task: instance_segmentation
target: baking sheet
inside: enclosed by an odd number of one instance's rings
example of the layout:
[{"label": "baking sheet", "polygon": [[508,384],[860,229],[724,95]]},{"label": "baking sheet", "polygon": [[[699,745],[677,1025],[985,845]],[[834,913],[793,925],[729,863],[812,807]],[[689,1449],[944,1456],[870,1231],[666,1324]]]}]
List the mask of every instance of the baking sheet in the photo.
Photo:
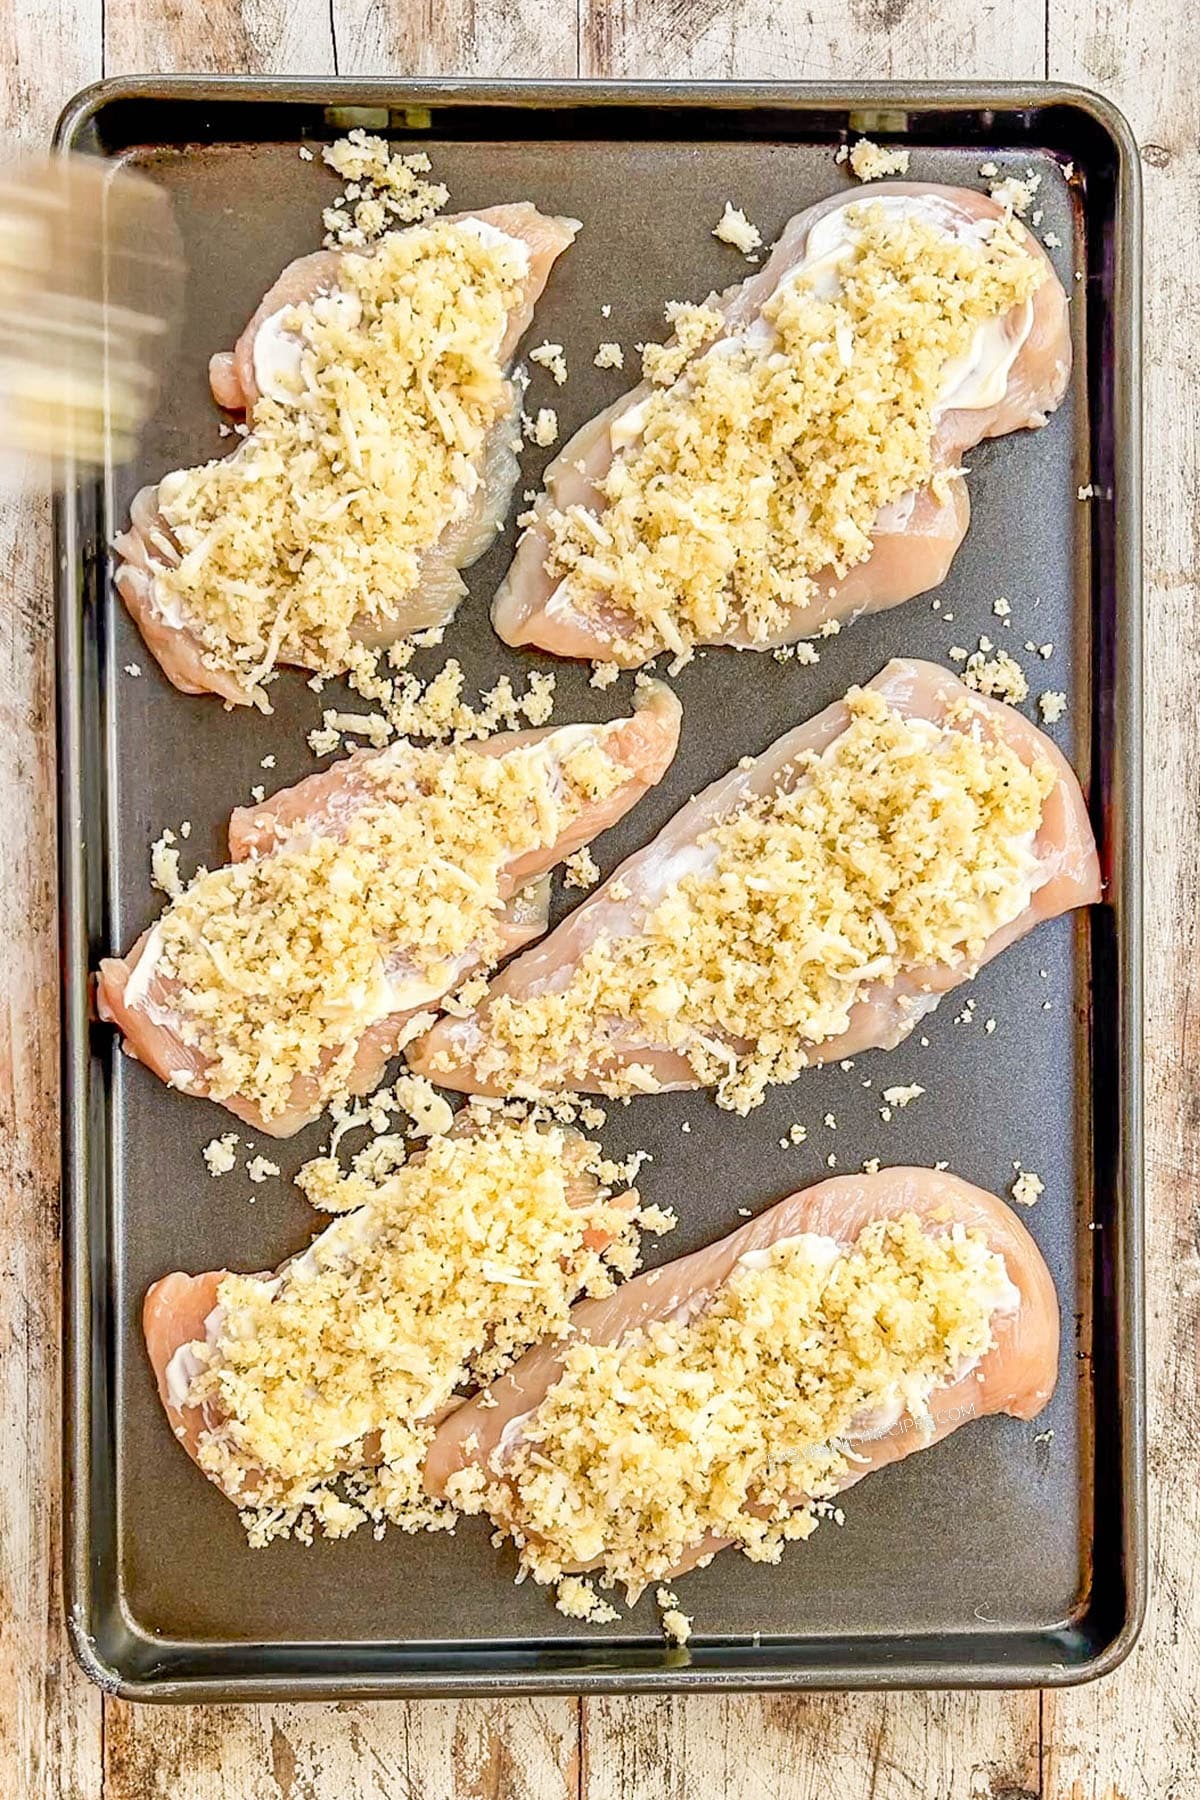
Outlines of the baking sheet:
[{"label": "baking sheet", "polygon": [[[172,195],[190,270],[179,363],[134,464],[72,489],[60,505],[68,1399],[68,1600],[77,1651],[97,1679],[144,1697],[719,1685],[1010,1684],[1078,1679],[1116,1661],[1133,1639],[1143,1587],[1140,1482],[1137,527],[1135,178],[1121,121],[1089,99],[1048,90],[816,90],[177,82],[150,78],[84,95],[64,117],[63,141],[133,162]],[[681,751],[665,782],[593,848],[604,873],[656,831],[689,794],[901,653],[944,661],[985,634],[1026,666],[1032,691],[1066,690],[1070,710],[1054,729],[1088,792],[1109,887],[1105,907],[1042,927],[944,1003],[904,1047],[810,1074],[741,1120],[699,1095],[652,1097],[610,1109],[606,1148],[650,1150],[642,1192],[679,1211],[680,1229],[648,1248],[648,1263],[685,1253],[834,1166],[945,1160],[958,1175],[1004,1193],[1018,1163],[1041,1174],[1047,1193],[1027,1219],[1054,1273],[1065,1320],[1059,1389],[1037,1422],[988,1419],[854,1490],[842,1529],[828,1525],[770,1569],[728,1552],[682,1586],[695,1635],[685,1652],[663,1647],[652,1597],[605,1630],[563,1618],[473,1520],[447,1535],[248,1548],[233,1509],[171,1442],[140,1343],[144,1288],[169,1268],[271,1267],[305,1243],[319,1221],[286,1180],[323,1140],[320,1126],[267,1149],[286,1179],[254,1188],[242,1170],[211,1180],[200,1147],[232,1123],[221,1109],[172,1094],[84,1019],[86,967],[132,941],[162,903],[149,884],[149,843],[189,819],[184,868],[221,861],[229,809],[312,768],[305,737],[327,705],[365,706],[336,682],[316,696],[296,670],[275,683],[269,719],[176,693],[159,673],[106,579],[104,549],[143,481],[226,450],[206,385],[208,355],[230,345],[283,264],[316,245],[334,180],[297,153],[356,122],[424,142],[458,209],[519,197],[583,219],[585,231],[556,269],[526,342],[563,342],[572,373],[563,389],[535,367],[528,405],[556,407],[563,438],[636,378],[635,343],[661,334],[662,303],[742,279],[747,265],[709,234],[729,197],[773,240],[791,213],[851,183],[833,153],[864,128],[909,145],[912,179],[980,185],[980,161],[1041,176],[1036,202],[1071,299],[1077,370],[1066,402],[1044,431],[984,444],[970,454],[973,526],[942,589],[821,642],[817,666],[710,650],[676,679],[685,714]],[[457,655],[472,693],[504,671],[555,670],[558,722],[627,711],[631,679],[598,693],[584,668],[505,648],[491,634],[487,608],[516,539],[511,518],[439,650],[420,653],[419,673]],[[927,1092],[885,1124],[880,1090],[912,1081]],[[591,357],[606,338],[626,347],[626,373],[595,370]],[[533,488],[550,453],[528,447],[523,485]],[[804,1145],[781,1144],[795,1120],[809,1129]]]}]

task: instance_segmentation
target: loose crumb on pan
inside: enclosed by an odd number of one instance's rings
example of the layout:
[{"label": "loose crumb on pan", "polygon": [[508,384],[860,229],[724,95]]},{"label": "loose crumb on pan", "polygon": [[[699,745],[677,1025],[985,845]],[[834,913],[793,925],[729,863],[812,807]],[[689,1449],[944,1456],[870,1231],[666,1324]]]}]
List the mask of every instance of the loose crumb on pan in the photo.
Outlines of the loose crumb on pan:
[{"label": "loose crumb on pan", "polygon": [[660,1611],[660,1624],[668,1643],[681,1648],[687,1643],[691,1635],[692,1617],[682,1612],[677,1594],[661,1585],[656,1591],[655,1598]]},{"label": "loose crumb on pan", "polygon": [[228,1173],[236,1166],[236,1151],[239,1139],[237,1134],[230,1132],[214,1138],[203,1147],[202,1155],[210,1176],[215,1177]]},{"label": "loose crumb on pan", "polygon": [[1039,695],[1037,703],[1040,715],[1045,724],[1056,724],[1066,713],[1068,704],[1065,692],[1052,690],[1047,690]]},{"label": "loose crumb on pan", "polygon": [[443,184],[424,180],[432,165],[424,151],[401,152],[384,139],[357,128],[346,137],[321,150],[323,163],[346,183],[342,197],[323,212],[326,247],[363,248],[391,227],[424,221],[445,206],[449,192]]},{"label": "loose crumb on pan", "polygon": [[408,1530],[448,1527],[454,1514],[422,1494],[422,1467],[435,1416],[463,1383],[489,1383],[532,1342],[564,1333],[576,1292],[605,1293],[638,1262],[639,1222],[636,1193],[614,1196],[604,1182],[600,1147],[556,1125],[481,1111],[474,1133],[431,1139],[423,1154],[397,1169],[353,1176],[356,1202],[274,1276],[224,1275],[213,1329],[191,1348],[200,1370],[190,1382],[185,1403],[207,1409],[197,1460],[240,1506],[252,1544],[280,1536],[345,1535],[369,1519],[395,1522]]},{"label": "loose crumb on pan", "polygon": [[563,345],[546,340],[528,352],[529,361],[545,368],[551,375],[556,385],[564,385],[567,379],[568,371]]},{"label": "loose crumb on pan", "polygon": [[1009,212],[1023,218],[1029,212],[1041,182],[1041,176],[1031,169],[1027,169],[1023,177],[1011,176],[993,182],[989,188],[989,196]]},{"label": "loose crumb on pan", "polygon": [[584,846],[564,861],[565,883],[569,888],[586,889],[595,885],[600,877],[600,871],[588,847]]},{"label": "loose crumb on pan", "polygon": [[594,366],[600,369],[614,369],[619,370],[624,367],[624,354],[620,344],[614,341],[605,341],[600,344],[593,360]]},{"label": "loose crumb on pan", "polygon": [[180,852],[173,847],[177,841],[175,832],[166,827],[151,847],[151,884],[173,900],[182,894],[184,886],[179,870]]},{"label": "loose crumb on pan", "polygon": [[1022,668],[1008,652],[1000,648],[990,659],[983,648],[968,657],[961,676],[965,685],[985,695],[1015,705],[1026,699],[1029,691],[1028,681]]},{"label": "loose crumb on pan", "polygon": [[861,1414],[897,1405],[927,1430],[931,1395],[992,1346],[995,1310],[1014,1301],[1004,1262],[980,1234],[953,1225],[933,1233],[909,1215],[871,1222],[848,1249],[803,1235],[777,1242],[759,1266],[740,1265],[697,1312],[650,1322],[613,1343],[568,1342],[557,1382],[522,1423],[497,1473],[473,1466],[447,1484],[451,1499],[466,1511],[483,1512],[514,1541],[521,1570],[543,1583],[559,1582],[565,1572],[599,1565],[602,1585],[622,1584],[631,1603],[647,1586],[670,1578],[687,1555],[708,1538],[729,1541],[754,1561],[776,1562],[787,1540],[808,1538],[855,1466],[848,1438]]},{"label": "loose crumb on pan", "polygon": [[1010,1187],[1010,1193],[1013,1200],[1022,1206],[1033,1206],[1040,1199],[1046,1188],[1041,1178],[1032,1171],[1022,1169],[1020,1165],[1016,1164],[1017,1173]]},{"label": "loose crumb on pan", "polygon": [[754,253],[761,248],[763,240],[760,232],[741,209],[734,207],[730,201],[726,201],[722,216],[712,233],[714,237],[736,249],[747,258],[754,259]]},{"label": "loose crumb on pan", "polygon": [[380,747],[393,736],[463,743],[500,731],[545,726],[553,714],[557,677],[551,671],[530,671],[522,694],[504,674],[473,703],[464,698],[465,674],[457,658],[449,658],[434,675],[424,680],[407,666],[415,648],[437,634],[425,633],[393,645],[386,656],[387,673],[382,655],[363,649],[356,657],[349,679],[356,692],[375,703],[379,710],[366,715],[326,708],[321,725],[307,735],[308,746],[316,756],[332,754],[349,734]]},{"label": "loose crumb on pan", "polygon": [[522,413],[522,431],[525,438],[539,447],[548,448],[557,441],[559,434],[557,413],[553,408],[543,407],[538,410],[535,416],[531,416],[527,413]]},{"label": "loose crumb on pan", "polygon": [[620,1616],[618,1610],[609,1602],[602,1599],[591,1582],[579,1576],[566,1575],[557,1583],[555,1608],[567,1617],[595,1624],[604,1624],[616,1621]]},{"label": "loose crumb on pan", "polygon": [[908,173],[910,154],[906,147],[885,148],[864,137],[859,140],[849,152],[848,161],[853,172],[860,181],[865,182]]},{"label": "loose crumb on pan", "polygon": [[263,1155],[259,1154],[255,1156],[248,1162],[246,1171],[250,1181],[256,1184],[260,1184],[271,1178],[278,1178],[281,1172],[280,1166]]}]

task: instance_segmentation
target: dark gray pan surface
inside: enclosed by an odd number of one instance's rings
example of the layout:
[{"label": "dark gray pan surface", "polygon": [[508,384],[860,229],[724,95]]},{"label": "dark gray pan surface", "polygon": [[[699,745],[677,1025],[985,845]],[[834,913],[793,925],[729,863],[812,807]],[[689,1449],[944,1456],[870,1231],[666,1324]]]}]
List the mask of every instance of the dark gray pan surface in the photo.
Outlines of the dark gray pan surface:
[{"label": "dark gray pan surface", "polygon": [[[98,568],[133,491],[162,472],[222,452],[206,359],[231,343],[278,270],[318,241],[333,179],[296,153],[300,135],[329,140],[319,105],[258,106],[240,93],[186,109],[154,98],[110,99],[73,128],[85,146],[128,155],[172,194],[191,270],[178,366],[134,467],[114,470],[107,496],[82,488],[61,509],[70,1332],[68,1568],[77,1642],[94,1672],[129,1691],[188,1698],[200,1694],[688,1684],[698,1681],[813,1684],[1073,1680],[1115,1659],[1129,1642],[1140,1603],[1140,1345],[1137,1331],[1136,454],[1126,360],[1132,226],[1127,188],[1117,212],[1118,145],[1081,105],[990,118],[964,95],[924,123],[913,117],[911,178],[978,185],[980,161],[1034,169],[1041,229],[1061,238],[1052,255],[1072,297],[1077,372],[1066,403],[1044,431],[981,446],[971,456],[972,529],[934,606],[927,597],[855,625],[822,645],[816,668],[713,650],[679,676],[684,740],[664,784],[594,848],[605,872],[709,780],[901,653],[943,660],[985,634],[1026,666],[1032,690],[1065,689],[1071,701],[1053,734],[1070,755],[1093,802],[1111,903],[1091,918],[1059,919],[983,971],[902,1048],[811,1074],[743,1120],[719,1111],[705,1095],[648,1099],[615,1108],[602,1136],[611,1149],[647,1148],[646,1197],[677,1206],[681,1226],[649,1259],[680,1255],[738,1223],[737,1206],[755,1208],[873,1155],[888,1163],[942,1161],[979,1185],[1004,1192],[1019,1161],[1047,1184],[1029,1221],[1058,1283],[1065,1328],[1058,1390],[1035,1424],[990,1419],[855,1489],[842,1530],[827,1524],[779,1568],[726,1554],[682,1586],[696,1620],[690,1656],[664,1652],[648,1597],[620,1627],[567,1622],[532,1584],[515,1588],[481,1521],[455,1535],[249,1549],[233,1511],[171,1441],[141,1347],[140,1302],[149,1281],[174,1268],[274,1266],[311,1236],[315,1217],[286,1179],[323,1139],[318,1127],[275,1147],[286,1181],[252,1187],[241,1170],[213,1181],[200,1148],[235,1122],[116,1055],[106,1028],[82,1036],[83,958],[128,947],[160,902],[148,883],[149,843],[190,819],[184,868],[220,860],[229,808],[311,768],[305,737],[343,685],[318,696],[287,672],[272,690],[276,713],[232,715],[169,688]],[[747,271],[710,233],[726,199],[745,209],[770,242],[793,212],[849,184],[834,158],[846,107],[827,97],[815,114],[721,110],[568,113],[479,109],[439,122],[429,148],[457,208],[525,197],[586,224],[557,269],[526,346],[548,337],[566,345],[571,379],[562,390],[535,369],[530,404],[556,407],[564,436],[637,377],[634,344],[661,333],[661,308]],[[507,650],[492,636],[486,606],[513,549],[514,525],[469,576],[471,593],[440,650],[415,665],[432,672],[448,651],[462,660],[471,690],[534,667],[555,668],[558,719],[626,711],[630,679],[598,693],[585,669]],[[881,1089],[918,1081],[927,1093],[885,1125]],[[627,374],[591,365],[599,341],[617,339]],[[1079,486],[1107,477],[1121,506],[1077,500]],[[793,1120],[809,1129],[802,1147],[779,1147]],[[525,486],[549,454],[529,449]]]}]

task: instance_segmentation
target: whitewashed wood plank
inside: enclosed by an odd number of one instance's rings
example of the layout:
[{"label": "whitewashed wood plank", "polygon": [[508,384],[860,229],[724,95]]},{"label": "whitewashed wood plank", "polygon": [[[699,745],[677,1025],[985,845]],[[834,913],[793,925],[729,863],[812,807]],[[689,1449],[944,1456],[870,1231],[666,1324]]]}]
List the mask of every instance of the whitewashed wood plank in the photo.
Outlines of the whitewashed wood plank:
[{"label": "whitewashed wood plank", "polygon": [[110,1707],[106,1737],[106,1800],[426,1800],[574,1800],[578,1792],[576,1711],[573,1703],[553,1700],[353,1705],[148,1709],[117,1705]]},{"label": "whitewashed wood plank", "polygon": [[1200,1159],[1194,1050],[1200,1033],[1196,907],[1200,865],[1194,771],[1200,724],[1200,370],[1196,354],[1200,285],[1196,96],[1200,72],[1193,18],[1170,0],[1052,0],[1049,37],[1050,74],[1102,88],[1125,109],[1142,146],[1146,212],[1146,405],[1149,478],[1145,549],[1147,808],[1146,876],[1147,1174],[1152,1603],[1145,1632],[1130,1661],[1110,1680],[1044,1701],[1046,1800],[1189,1800],[1200,1791],[1200,1562],[1200,1437],[1196,1425]]},{"label": "whitewashed wood plank", "polygon": [[493,0],[477,5],[468,0],[442,5],[436,0],[394,0],[386,5],[377,0],[334,0],[339,70],[346,75],[389,75],[458,74],[553,78],[575,76],[578,66],[576,7],[551,0]]},{"label": "whitewashed wood plank", "polygon": [[1027,0],[809,0],[805,5],[782,0],[582,0],[581,73],[614,76],[817,80],[1036,76],[1042,73],[1044,49],[1044,8]]},{"label": "whitewashed wood plank", "polygon": [[803,1699],[784,1696],[588,1701],[583,1734],[583,1791],[588,1800],[690,1800],[699,1793],[724,1800],[879,1800],[1035,1800],[1038,1778],[1037,1732],[1029,1727],[1037,1705],[1010,1707],[991,1695],[930,1697],[899,1695],[880,1700],[852,1696]]},{"label": "whitewashed wood plank", "polygon": [[[24,1800],[89,1800],[101,1791],[101,1701],[72,1661],[62,1623],[58,1555],[61,1521],[59,1397],[61,1336],[57,1082],[57,939],[55,918],[52,585],[47,503],[42,497],[0,495],[0,809],[0,907],[6,942],[0,969],[0,1189],[5,1211],[5,1247],[0,1279],[0,1790]],[[101,72],[101,0],[26,0],[0,10],[0,139],[7,148],[44,149],[62,102]]]},{"label": "whitewashed wood plank", "polygon": [[332,74],[335,68],[333,31],[328,0],[177,0],[115,0],[104,8],[105,72],[111,74],[132,72],[259,73],[302,75]]}]

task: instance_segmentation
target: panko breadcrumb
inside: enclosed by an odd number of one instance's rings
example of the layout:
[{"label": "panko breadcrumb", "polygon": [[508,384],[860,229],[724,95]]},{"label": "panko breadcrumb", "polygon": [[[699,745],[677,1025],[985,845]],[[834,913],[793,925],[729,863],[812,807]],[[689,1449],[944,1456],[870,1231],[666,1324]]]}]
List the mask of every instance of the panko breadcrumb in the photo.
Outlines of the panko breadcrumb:
[{"label": "panko breadcrumb", "polygon": [[[1045,759],[1027,767],[1012,747],[983,727],[970,708],[944,726],[902,716],[874,689],[855,689],[846,698],[850,724],[823,752],[798,759],[786,788],[749,802],[698,840],[714,852],[699,872],[685,874],[666,890],[634,936],[593,941],[563,985],[519,999],[498,993],[487,1005],[485,1030],[471,1057],[478,1076],[501,1086],[569,1086],[592,1073],[610,1031],[677,1052],[724,1106],[744,1112],[760,1102],[768,1083],[790,1081],[806,1066],[812,1048],[846,1031],[853,1006],[873,987],[891,985],[903,971],[942,963],[968,971],[994,932],[1025,910],[1036,860],[1031,846],[1056,777]],[[604,1090],[619,1093],[642,1089],[628,1067],[614,1066]]]},{"label": "panko breadcrumb", "polygon": [[[450,1479],[447,1492],[465,1511],[484,1511],[514,1541],[521,1568],[540,1582],[559,1582],[566,1571],[600,1566],[603,1584],[621,1583],[632,1602],[647,1585],[669,1578],[687,1554],[709,1537],[733,1543],[752,1560],[774,1562],[786,1541],[811,1536],[823,1501],[839,1491],[853,1471],[855,1422],[877,1410],[910,1415],[919,1429],[930,1429],[929,1398],[992,1346],[995,1311],[1017,1303],[1003,1260],[980,1234],[957,1226],[928,1233],[913,1214],[869,1223],[849,1248],[807,1234],[776,1242],[762,1259],[743,1262],[701,1308],[631,1330],[615,1344],[570,1340],[558,1379],[505,1446],[504,1460]],[[682,1643],[688,1622],[682,1614],[665,1629]],[[679,1610],[670,1591],[659,1597],[668,1617]]]},{"label": "panko breadcrumb", "polygon": [[762,246],[763,240],[758,228],[750,221],[742,210],[733,206],[732,202],[726,201],[721,219],[713,230],[714,237],[736,249],[749,259]]},{"label": "panko breadcrumb", "polygon": [[887,149],[864,137],[859,140],[849,152],[848,161],[853,172],[860,181],[865,182],[908,173],[910,151],[902,147]]},{"label": "panko breadcrumb", "polygon": [[342,256],[335,290],[283,310],[282,329],[302,346],[293,389],[284,400],[264,394],[253,403],[248,434],[234,455],[164,477],[158,488],[159,512],[181,558],[156,570],[155,602],[193,632],[207,666],[232,673],[252,693],[281,661],[334,673],[349,666],[357,628],[387,626],[422,582],[422,555],[469,509],[488,435],[514,407],[499,353],[509,314],[520,302],[529,268],[529,250],[517,239],[495,233],[485,240],[463,223],[440,222],[390,234],[370,254]]},{"label": "panko breadcrumb", "polygon": [[322,150],[322,161],[347,184],[340,200],[324,210],[325,246],[361,248],[393,225],[421,222],[444,206],[449,196],[444,184],[424,180],[431,168],[429,157],[422,151],[404,153],[362,129],[354,129],[347,136]]},{"label": "panko breadcrumb", "polygon": [[453,1521],[421,1492],[422,1462],[437,1412],[464,1382],[489,1382],[532,1342],[564,1333],[576,1293],[604,1294],[638,1263],[637,1194],[614,1200],[597,1176],[604,1163],[598,1146],[557,1126],[502,1116],[473,1135],[432,1138],[424,1154],[372,1185],[359,1179],[358,1204],[273,1276],[225,1275],[218,1290],[216,1314],[205,1340],[189,1347],[200,1368],[189,1383],[184,1405],[205,1407],[207,1424],[198,1448],[198,1462],[240,1506],[253,1543],[318,1528],[339,1537],[369,1519],[392,1520],[409,1530]]},{"label": "panko breadcrumb", "polygon": [[961,677],[965,685],[985,695],[1016,705],[1028,697],[1028,681],[1022,668],[1009,653],[1000,649],[990,659],[983,648],[968,656]]},{"label": "panko breadcrumb", "polygon": [[851,231],[835,292],[827,298],[803,266],[765,301],[754,332],[730,327],[717,306],[668,305],[671,340],[644,348],[643,366],[653,391],[613,425],[614,459],[599,486],[603,509],[597,514],[580,504],[548,509],[548,570],[575,611],[629,619],[620,644],[625,659],[648,660],[665,649],[684,658],[695,644],[737,632],[753,645],[767,644],[813,598],[821,571],[841,576],[868,556],[879,509],[927,481],[932,470],[933,420],[949,362],[966,351],[979,325],[1029,298],[1048,273],[1012,220],[995,222],[984,236],[957,238],[934,223],[864,200],[847,209]]}]

